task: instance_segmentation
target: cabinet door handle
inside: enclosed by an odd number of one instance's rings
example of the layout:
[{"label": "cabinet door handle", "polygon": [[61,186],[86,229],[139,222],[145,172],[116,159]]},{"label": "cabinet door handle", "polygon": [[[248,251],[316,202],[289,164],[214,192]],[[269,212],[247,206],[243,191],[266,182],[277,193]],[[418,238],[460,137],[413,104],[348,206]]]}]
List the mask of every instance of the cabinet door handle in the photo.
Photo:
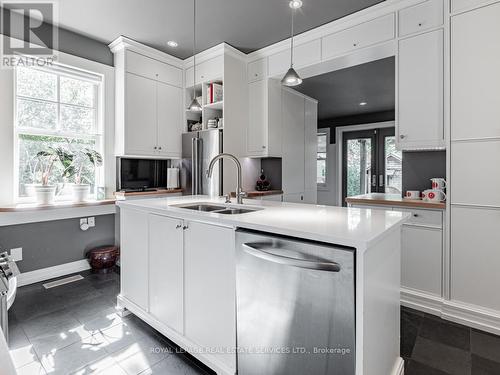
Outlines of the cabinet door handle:
[{"label": "cabinet door handle", "polygon": [[176,229],[181,229],[183,227],[182,224],[177,224],[176,227]]},{"label": "cabinet door handle", "polygon": [[162,150],[162,147],[160,146],[157,148],[160,150]]},{"label": "cabinet door handle", "polygon": [[406,138],[406,135],[401,134],[400,137],[400,139],[402,139]]},{"label": "cabinet door handle", "polygon": [[379,176],[379,187],[383,187],[384,185],[384,176],[385,175],[381,174]]},{"label": "cabinet door handle", "polygon": [[184,230],[186,230],[190,228],[186,225],[181,228]]}]

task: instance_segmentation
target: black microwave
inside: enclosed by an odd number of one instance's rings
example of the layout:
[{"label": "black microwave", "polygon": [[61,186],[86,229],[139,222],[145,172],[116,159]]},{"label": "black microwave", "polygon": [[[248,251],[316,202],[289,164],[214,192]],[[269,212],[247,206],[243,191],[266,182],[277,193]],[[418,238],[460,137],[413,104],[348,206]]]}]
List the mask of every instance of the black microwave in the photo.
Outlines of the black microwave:
[{"label": "black microwave", "polygon": [[121,158],[117,158],[117,191],[143,191],[154,190],[167,187],[167,170],[170,165],[170,160],[164,160],[140,159]]}]

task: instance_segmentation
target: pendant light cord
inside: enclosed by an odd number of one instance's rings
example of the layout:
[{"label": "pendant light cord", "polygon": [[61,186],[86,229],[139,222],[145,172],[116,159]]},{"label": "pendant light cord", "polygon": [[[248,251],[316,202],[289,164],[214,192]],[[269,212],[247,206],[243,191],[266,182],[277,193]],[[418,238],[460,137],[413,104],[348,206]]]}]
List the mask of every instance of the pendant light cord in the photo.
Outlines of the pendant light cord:
[{"label": "pendant light cord", "polygon": [[193,0],[193,101],[196,97],[196,68],[196,62],[195,58],[196,50],[196,0]]},{"label": "pendant light cord", "polygon": [[291,30],[291,64],[290,64],[292,69],[293,67],[293,49],[294,29],[294,19],[295,9],[292,8],[292,13]]}]

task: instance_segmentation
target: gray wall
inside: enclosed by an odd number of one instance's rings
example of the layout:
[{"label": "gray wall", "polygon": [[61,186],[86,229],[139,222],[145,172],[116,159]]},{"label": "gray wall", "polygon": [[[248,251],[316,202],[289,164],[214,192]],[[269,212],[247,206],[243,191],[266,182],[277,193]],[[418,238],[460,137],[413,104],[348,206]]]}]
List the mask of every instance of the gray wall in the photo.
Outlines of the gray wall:
[{"label": "gray wall", "polygon": [[339,127],[353,125],[358,125],[374,123],[392,121],[395,119],[395,113],[392,109],[391,111],[376,112],[350,116],[339,117],[326,120],[322,120],[318,121],[318,129],[330,128],[330,143],[335,145],[336,141],[336,128]]},{"label": "gray wall", "polygon": [[[108,65],[113,66],[113,55],[107,45],[98,41],[73,32],[65,29],[59,28],[58,31],[58,50],[62,52],[88,59]],[[14,32],[11,34],[10,30],[4,30],[4,35],[23,40],[24,38],[23,34]],[[42,34],[49,30],[52,26],[45,23],[40,28]],[[16,17],[21,23],[21,15],[14,13],[13,18],[13,22],[16,22]],[[3,11],[8,15],[12,14],[5,7]]]},{"label": "gray wall", "polygon": [[86,251],[94,247],[106,245],[115,245],[115,214],[106,215],[96,216],[96,226],[84,232],[79,228],[79,218],[26,224],[0,227],[0,249],[7,250],[19,247],[23,247],[23,260],[17,263],[21,272],[26,272],[80,260],[84,258]]},{"label": "gray wall", "polygon": [[403,192],[410,190],[417,190],[422,191],[431,188],[430,178],[439,177],[446,178],[446,151],[419,151],[417,152],[403,152],[402,177],[402,182]]}]

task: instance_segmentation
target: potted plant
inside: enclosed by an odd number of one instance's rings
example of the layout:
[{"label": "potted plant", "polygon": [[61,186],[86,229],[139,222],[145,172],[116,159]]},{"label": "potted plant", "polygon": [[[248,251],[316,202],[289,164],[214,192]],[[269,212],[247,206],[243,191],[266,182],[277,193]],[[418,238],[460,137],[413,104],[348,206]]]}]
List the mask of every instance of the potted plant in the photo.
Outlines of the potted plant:
[{"label": "potted plant", "polygon": [[34,189],[37,201],[37,203],[46,205],[53,203],[56,193],[57,185],[50,183],[50,178],[54,167],[57,162],[61,162],[65,169],[69,167],[72,161],[72,155],[62,148],[60,147],[55,148],[53,147],[48,147],[48,148],[37,153],[37,157],[39,161],[38,167],[40,168],[41,176],[41,184],[34,185]]},{"label": "potted plant", "polygon": [[75,151],[72,155],[71,163],[65,168],[64,177],[74,177],[74,184],[72,185],[73,193],[73,198],[75,202],[83,202],[87,200],[90,192],[90,181],[85,172],[91,168],[95,168],[101,166],[103,162],[101,154],[93,149],[85,148]]}]

